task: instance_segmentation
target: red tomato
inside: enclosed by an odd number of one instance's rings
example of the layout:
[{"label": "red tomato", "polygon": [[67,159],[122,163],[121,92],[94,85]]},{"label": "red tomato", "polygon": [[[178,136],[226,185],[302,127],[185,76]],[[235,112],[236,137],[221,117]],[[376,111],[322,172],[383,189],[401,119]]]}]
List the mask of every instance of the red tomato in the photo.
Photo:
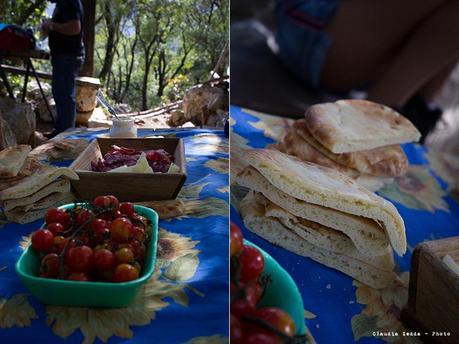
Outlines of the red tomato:
[{"label": "red tomato", "polygon": [[132,217],[133,216],[135,212],[134,205],[130,202],[124,202],[120,204],[120,208],[119,209],[121,213],[128,216],[128,217]]},{"label": "red tomato", "polygon": [[94,215],[95,214],[91,211],[86,209],[81,209],[77,216],[76,217],[76,222],[78,226],[81,226],[88,222]]},{"label": "red tomato", "polygon": [[141,227],[137,226],[133,226],[131,234],[133,238],[134,238],[140,241],[144,241],[145,239],[145,230]]},{"label": "red tomato", "polygon": [[118,264],[127,263],[134,261],[134,254],[132,250],[128,248],[121,248],[115,252],[116,260]]},{"label": "red tomato", "polygon": [[254,314],[252,313],[256,310],[255,309],[247,300],[243,299],[239,299],[231,303],[231,314],[239,318],[245,315]]},{"label": "red tomato", "polygon": [[239,278],[240,282],[247,282],[258,278],[262,272],[264,268],[264,259],[262,255],[259,250],[251,246],[244,245],[243,250],[239,258],[240,265]]},{"label": "red tomato", "polygon": [[241,252],[243,248],[243,236],[241,231],[239,227],[233,223],[231,223],[230,228],[230,255],[231,257]]},{"label": "red tomato", "polygon": [[42,253],[48,253],[52,251],[54,244],[54,236],[51,231],[50,231],[46,229],[42,229],[34,232],[32,236],[32,246],[35,251]]},{"label": "red tomato", "polygon": [[72,248],[68,251],[68,255],[66,255],[65,261],[69,267],[72,272],[88,272],[92,269],[93,263],[93,250],[89,246],[83,245]]},{"label": "red tomato", "polygon": [[61,253],[65,246],[68,240],[68,239],[60,235],[54,237],[54,251],[57,253]]},{"label": "red tomato", "polygon": [[67,278],[68,280],[77,281],[90,281],[90,280],[89,276],[85,273],[81,272],[74,272],[76,273],[71,273]]},{"label": "red tomato", "polygon": [[274,326],[280,331],[289,336],[294,336],[295,332],[295,325],[292,319],[289,314],[278,308],[269,307],[265,308],[261,308],[256,312],[256,316],[268,322]]},{"label": "red tomato", "polygon": [[103,230],[107,227],[106,222],[105,220],[98,218],[96,218],[91,221],[91,227],[93,230],[95,234],[99,234],[103,232]]},{"label": "red tomato", "polygon": [[47,224],[54,223],[59,223],[63,225],[65,229],[69,226],[71,222],[71,218],[69,214],[62,209],[52,208],[46,212],[45,217],[45,221]]},{"label": "red tomato", "polygon": [[47,229],[53,233],[53,235],[57,235],[61,232],[64,231],[64,227],[61,223],[55,222],[54,223],[50,223],[47,225]]},{"label": "red tomato", "polygon": [[282,344],[283,342],[276,334],[272,333],[263,332],[259,332],[257,333],[251,333],[243,337],[242,342],[242,343],[247,344]]},{"label": "red tomato", "polygon": [[231,343],[236,344],[242,344],[242,335],[243,337],[242,327],[239,320],[234,316],[230,314],[230,337]]},{"label": "red tomato", "polygon": [[59,274],[60,262],[59,256],[55,253],[51,253],[46,255],[45,255],[41,261],[40,270],[40,276],[48,278],[57,278]]},{"label": "red tomato", "polygon": [[105,196],[99,196],[94,199],[93,204],[98,207],[103,208],[111,208],[114,210],[118,210],[119,208],[119,203],[118,199],[115,196],[109,195]]},{"label": "red tomato", "polygon": [[134,280],[138,278],[139,276],[139,271],[133,266],[129,264],[124,263],[117,266],[113,274],[113,281],[116,282],[125,282]]},{"label": "red tomato", "polygon": [[132,240],[130,244],[134,253],[135,258],[141,260],[143,260],[145,256],[146,251],[146,247],[145,246],[141,241],[135,239],[133,240]]},{"label": "red tomato", "polygon": [[262,288],[260,284],[255,280],[253,280],[249,282],[244,286],[245,297],[248,302],[254,307],[259,303],[262,292]]},{"label": "red tomato", "polygon": [[94,254],[94,265],[96,269],[101,270],[107,270],[111,269],[114,265],[115,261],[115,255],[110,250],[103,248],[99,249],[97,249]]},{"label": "red tomato", "polygon": [[110,235],[113,240],[117,242],[127,242],[129,238],[130,234],[132,230],[132,224],[130,220],[126,218],[122,217],[116,219],[111,223],[110,230]]},{"label": "red tomato", "polygon": [[124,215],[118,210],[117,210],[112,213],[112,217],[115,219],[122,217]]}]

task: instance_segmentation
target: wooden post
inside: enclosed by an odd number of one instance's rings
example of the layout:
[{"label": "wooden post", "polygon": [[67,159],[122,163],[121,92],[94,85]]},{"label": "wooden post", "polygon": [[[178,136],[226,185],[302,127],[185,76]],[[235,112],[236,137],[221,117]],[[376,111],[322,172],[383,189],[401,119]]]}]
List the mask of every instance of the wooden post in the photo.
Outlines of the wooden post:
[{"label": "wooden post", "polygon": [[80,72],[80,76],[87,76],[92,77],[94,74],[94,56],[95,34],[95,24],[96,4],[96,0],[82,0],[84,11],[83,37],[85,48],[86,57],[85,58],[85,62]]}]

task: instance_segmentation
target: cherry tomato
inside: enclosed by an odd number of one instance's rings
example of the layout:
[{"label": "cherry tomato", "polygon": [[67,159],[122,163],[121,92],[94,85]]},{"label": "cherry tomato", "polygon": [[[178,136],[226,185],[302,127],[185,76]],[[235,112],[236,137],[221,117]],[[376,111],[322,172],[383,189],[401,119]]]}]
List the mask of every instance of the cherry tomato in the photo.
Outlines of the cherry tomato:
[{"label": "cherry tomato", "polygon": [[236,344],[242,344],[242,335],[243,337],[242,327],[239,320],[234,316],[230,314],[230,337],[231,343]]},{"label": "cherry tomato", "polygon": [[52,232],[46,229],[42,229],[34,232],[32,236],[32,246],[35,250],[36,251],[42,253],[48,253],[52,251],[54,244],[54,236]]},{"label": "cherry tomato", "polygon": [[141,227],[137,226],[133,226],[131,233],[131,236],[136,239],[140,241],[144,241],[145,239],[145,230]]},{"label": "cherry tomato", "polygon": [[53,235],[57,235],[61,232],[64,231],[64,227],[61,223],[55,222],[54,223],[50,223],[47,225],[47,229],[53,233]]},{"label": "cherry tomato", "polygon": [[240,265],[239,280],[242,282],[247,282],[258,278],[262,272],[264,268],[264,259],[262,255],[259,250],[251,246],[244,245],[243,250],[239,258]]},{"label": "cherry tomato", "polygon": [[109,250],[105,248],[100,248],[102,249],[96,249],[94,253],[94,267],[99,270],[108,270],[112,268],[114,266],[115,262],[115,255]]},{"label": "cherry tomato", "polygon": [[118,210],[119,208],[119,203],[118,199],[115,196],[109,195],[105,196],[99,196],[94,199],[93,204],[98,207],[103,208],[111,208],[114,210]]},{"label": "cherry tomato", "polygon": [[254,307],[256,306],[259,301],[260,297],[259,290],[259,283],[255,280],[253,280],[249,282],[244,286],[245,297],[248,302]]},{"label": "cherry tomato", "polygon": [[46,212],[45,217],[45,221],[47,224],[54,223],[59,223],[63,225],[65,229],[69,226],[71,222],[71,218],[69,214],[62,209],[52,208]]},{"label": "cherry tomato", "polygon": [[253,314],[255,310],[255,309],[247,300],[243,299],[238,299],[232,303],[230,308],[231,310],[231,314],[239,318],[245,315]]},{"label": "cherry tomato", "polygon": [[60,262],[59,256],[55,253],[51,253],[46,255],[45,255],[41,261],[40,270],[40,276],[48,278],[57,278],[59,274]]},{"label": "cherry tomato", "polygon": [[135,258],[141,260],[143,260],[145,256],[146,251],[146,247],[145,246],[141,241],[135,239],[131,241],[130,244],[134,253]]},{"label": "cherry tomato", "polygon": [[230,256],[232,257],[236,254],[241,252],[243,248],[243,236],[241,231],[239,227],[233,223],[231,223],[230,228]]},{"label": "cherry tomato", "polygon": [[68,239],[60,235],[54,237],[54,251],[57,253],[61,253],[65,246],[68,240]]},{"label": "cherry tomato", "polygon": [[102,232],[107,226],[106,221],[102,219],[98,218],[96,218],[91,221],[91,227],[95,234],[98,234]]},{"label": "cherry tomato", "polygon": [[132,265],[123,263],[117,266],[113,274],[113,281],[116,282],[125,282],[137,279],[139,276],[139,271],[133,266]]},{"label": "cherry tomato", "polygon": [[120,208],[119,209],[121,213],[128,216],[128,217],[132,217],[134,215],[135,211],[134,205],[130,202],[124,202],[120,204]]},{"label": "cherry tomato", "polygon": [[247,344],[282,344],[283,342],[277,335],[273,333],[263,332],[259,332],[257,333],[251,333],[243,337],[242,342],[242,343]]},{"label": "cherry tomato", "polygon": [[122,217],[123,215],[119,210],[115,210],[112,214],[112,217],[115,219]]},{"label": "cherry tomato", "polygon": [[289,336],[294,336],[295,332],[295,325],[292,319],[289,314],[278,308],[269,307],[265,308],[261,308],[256,312],[256,316],[268,322],[274,326],[280,331]]},{"label": "cherry tomato", "polygon": [[76,217],[76,222],[78,226],[81,226],[88,222],[90,219],[90,218],[94,216],[94,214],[92,211],[85,209],[81,209],[77,216]]},{"label": "cherry tomato", "polygon": [[85,273],[81,272],[74,272],[76,273],[71,273],[67,278],[68,280],[77,281],[90,281],[90,280],[89,276]]},{"label": "cherry tomato", "polygon": [[129,238],[130,234],[132,230],[132,224],[130,220],[126,218],[122,217],[116,219],[111,223],[110,230],[110,235],[113,240],[117,242],[127,242]]},{"label": "cherry tomato", "polygon": [[69,267],[72,272],[88,272],[92,269],[93,263],[93,250],[89,246],[83,245],[72,248],[68,251],[68,255],[66,255],[65,261]]},{"label": "cherry tomato", "polygon": [[132,250],[128,248],[121,248],[115,252],[116,260],[118,264],[127,263],[129,263],[133,261],[134,259],[134,254]]},{"label": "cherry tomato", "polygon": [[135,262],[130,265],[132,265],[136,268],[139,273],[139,275],[140,275],[142,268],[142,267],[139,262],[135,261]]}]

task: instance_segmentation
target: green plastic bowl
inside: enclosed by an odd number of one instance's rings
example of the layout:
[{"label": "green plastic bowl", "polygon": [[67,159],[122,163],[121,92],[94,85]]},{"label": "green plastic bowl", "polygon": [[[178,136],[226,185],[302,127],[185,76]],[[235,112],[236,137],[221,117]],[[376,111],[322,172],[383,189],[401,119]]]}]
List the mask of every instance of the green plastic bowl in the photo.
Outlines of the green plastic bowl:
[{"label": "green plastic bowl", "polygon": [[290,314],[295,324],[296,335],[306,335],[306,329],[304,317],[304,309],[302,297],[295,282],[285,269],[280,266],[278,262],[271,257],[268,253],[256,245],[244,239],[244,244],[252,246],[260,250],[264,257],[265,267],[264,265],[263,275],[269,275],[271,278],[270,283],[267,285],[264,296],[260,302],[260,307],[274,307],[279,308]]},{"label": "green plastic bowl", "polygon": [[[23,252],[16,264],[16,272],[25,285],[36,298],[44,304],[64,306],[102,307],[107,308],[126,307],[133,301],[142,286],[152,275],[155,268],[158,234],[158,216],[156,212],[148,208],[136,205],[135,209],[137,213],[148,218],[152,223],[152,231],[151,240],[147,248],[145,261],[143,269],[143,275],[139,278],[132,281],[120,283],[96,282],[78,282],[65,280],[41,278],[37,276],[40,263],[38,254],[32,249],[31,245]],[[74,207],[74,203],[58,207],[62,209],[68,209]]]}]

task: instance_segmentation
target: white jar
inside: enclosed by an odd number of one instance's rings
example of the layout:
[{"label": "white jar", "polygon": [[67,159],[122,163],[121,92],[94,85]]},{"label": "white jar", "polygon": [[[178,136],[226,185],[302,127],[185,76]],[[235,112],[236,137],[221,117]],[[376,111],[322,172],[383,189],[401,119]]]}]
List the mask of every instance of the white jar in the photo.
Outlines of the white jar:
[{"label": "white jar", "polygon": [[110,137],[137,137],[137,127],[133,118],[122,118],[120,117],[119,119],[113,118],[113,124],[110,130]]}]

